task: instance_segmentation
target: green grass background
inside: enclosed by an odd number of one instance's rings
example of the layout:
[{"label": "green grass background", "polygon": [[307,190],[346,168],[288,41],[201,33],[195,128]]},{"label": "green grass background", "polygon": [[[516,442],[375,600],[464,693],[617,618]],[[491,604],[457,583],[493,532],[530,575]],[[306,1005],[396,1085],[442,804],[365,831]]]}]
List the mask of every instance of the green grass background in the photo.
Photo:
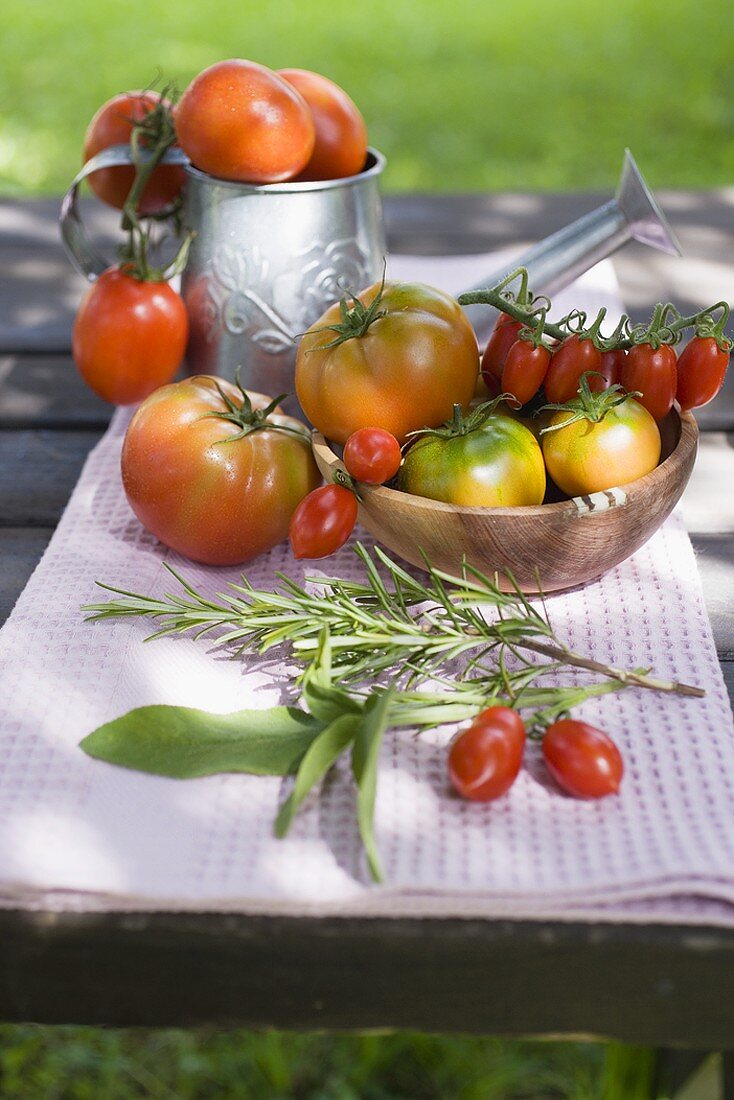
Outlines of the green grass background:
[{"label": "green grass background", "polygon": [[178,0],[73,0],[4,0],[0,40],[0,189],[6,193],[60,193],[77,169],[85,125],[100,103],[117,91],[146,85],[159,71],[183,87],[198,70],[230,55],[251,58],[273,67],[294,66],[318,69],[342,84],[359,104],[368,123],[371,139],[389,157],[388,190],[579,189],[612,187],[617,175],[624,146],[629,144],[653,185],[710,187],[734,182],[734,4],[720,0],[401,0],[338,3],[334,0]]},{"label": "green grass background", "polygon": [[[119,90],[144,86],[159,73],[183,88],[195,72],[221,58],[241,55],[274,67],[295,66],[321,70],[345,87],[361,107],[373,142],[388,155],[387,190],[611,189],[628,144],[654,186],[722,187],[734,183],[734,4],[713,0],[485,0],[374,0],[338,6],[333,0],[209,0],[201,4],[163,0],[74,0],[4,0],[0,28],[0,195],[59,194],[77,170],[84,129],[98,105]],[[354,1037],[170,1031],[132,1032],[8,1026],[0,1028],[0,1095],[6,1100],[114,1100],[125,1097],[344,1100],[466,1100],[550,1096],[589,1100],[636,1100],[650,1077],[651,1053],[598,1044],[517,1043],[411,1035]]]}]

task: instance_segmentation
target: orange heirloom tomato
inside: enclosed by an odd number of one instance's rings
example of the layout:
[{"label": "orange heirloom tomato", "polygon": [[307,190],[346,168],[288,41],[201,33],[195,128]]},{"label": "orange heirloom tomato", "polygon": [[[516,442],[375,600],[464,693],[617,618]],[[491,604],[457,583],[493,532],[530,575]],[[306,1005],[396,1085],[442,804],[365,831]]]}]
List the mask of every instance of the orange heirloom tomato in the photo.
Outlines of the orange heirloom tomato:
[{"label": "orange heirloom tomato", "polygon": [[81,375],[92,390],[105,400],[120,405],[137,403],[175,376],[185,354],[188,330],[188,316],[182,298],[167,282],[144,281],[119,268],[110,268],[101,275],[85,294],[76,316],[72,334],[73,357]]},{"label": "orange heirloom tomato", "polygon": [[[549,474],[558,487],[569,496],[584,495],[624,485],[652,471],[659,463],[661,448],[660,432],[654,419],[641,404],[630,397],[610,409],[598,423],[582,419],[541,435],[541,446]],[[562,409],[551,416],[549,426],[561,425],[570,420],[573,414]]]},{"label": "orange heirloom tomato", "polygon": [[[287,538],[290,519],[302,499],[321,482],[312,454],[309,433],[302,423],[275,410],[264,416],[271,399],[255,393],[246,397],[234,384],[208,376],[197,376],[158,389],[137,410],[128,427],[122,451],[122,479],[127,498],[137,518],[160,541],[185,556],[210,565],[229,565],[248,561]],[[236,419],[222,419],[222,413]]]},{"label": "orange heirloom tomato", "polygon": [[362,116],[355,104],[342,88],[322,75],[310,71],[298,69],[281,69],[278,73],[299,91],[311,110],[315,126],[315,143],[312,155],[306,166],[298,175],[299,181],[324,180],[350,176],[359,173],[364,167],[367,155],[367,130]]},{"label": "orange heirloom tomato", "polygon": [[382,427],[402,442],[410,431],[439,425],[451,417],[454,403],[466,408],[473,397],[479,366],[478,344],[473,330],[457,301],[443,291],[417,283],[375,283],[358,296],[345,321],[339,304],[332,305],[301,339],[297,354],[295,381],[298,399],[307,417],[328,438],[342,445],[354,431],[364,427]]},{"label": "orange heirloom tomato", "polygon": [[[116,96],[101,106],[90,122],[85,135],[83,156],[84,162],[113,144],[129,144],[134,122],[139,122],[161,102],[161,97],[154,91],[130,91]],[[185,173],[180,165],[161,165],[156,168],[144,189],[137,209],[145,216],[158,213],[170,206],[179,195],[185,182]],[[134,180],[135,170],[132,166],[117,166],[96,170],[87,181],[99,199],[118,209],[122,209]],[[162,100],[167,107],[171,107],[170,101]]]},{"label": "orange heirloom tomato", "polygon": [[315,131],[313,116],[306,102],[293,85],[270,69],[251,61],[234,59],[214,64],[195,77],[182,95],[175,112],[176,128],[179,143],[196,167],[216,177],[242,182],[271,183],[291,179],[307,165],[314,147]]}]

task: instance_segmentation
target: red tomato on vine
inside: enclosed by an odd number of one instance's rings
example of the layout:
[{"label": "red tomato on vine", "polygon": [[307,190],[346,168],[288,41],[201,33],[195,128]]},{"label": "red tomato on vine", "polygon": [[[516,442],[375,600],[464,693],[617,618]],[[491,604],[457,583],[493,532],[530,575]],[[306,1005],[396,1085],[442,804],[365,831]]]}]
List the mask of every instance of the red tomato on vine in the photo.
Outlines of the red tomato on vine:
[{"label": "red tomato on vine", "polygon": [[[83,160],[87,160],[111,146],[130,143],[134,123],[139,122],[161,105],[169,111],[173,109],[171,102],[152,90],[120,93],[102,105],[89,123],[84,139]],[[181,193],[186,178],[184,169],[177,165],[158,165],[144,189],[137,210],[143,215],[156,214],[171,206]],[[101,200],[118,209],[122,209],[134,181],[135,169],[131,166],[116,166],[97,170],[89,176],[90,187]]]},{"label": "red tomato on vine", "polygon": [[105,400],[119,406],[140,402],[159,387],[171,381],[182,362],[186,347],[188,331],[188,317],[182,298],[166,281],[145,281],[120,268],[113,267],[104,272],[87,291],[78,310],[72,332],[73,357],[81,375],[92,390]]},{"label": "red tomato on vine", "polygon": [[500,379],[509,350],[518,338],[519,331],[523,326],[522,322],[517,321],[507,314],[501,312],[499,316],[481,359],[480,370],[488,386],[492,386],[493,379]]},{"label": "red tomato on vine", "polygon": [[607,388],[601,378],[595,376],[602,371],[602,354],[591,339],[580,339],[579,335],[574,333],[565,339],[554,351],[544,382],[545,393],[549,402],[556,403],[564,403],[576,397],[581,377],[584,373],[594,372],[593,376],[588,378],[589,387],[593,393]]},{"label": "red tomato on vine", "polygon": [[662,420],[671,409],[676,395],[677,377],[677,359],[675,350],[671,345],[663,344],[656,348],[647,343],[634,345],[629,351],[621,372],[621,385],[630,392],[637,391],[642,395],[636,398],[658,422]]},{"label": "red tomato on vine", "polygon": [[535,346],[529,341],[518,339],[510,347],[501,373],[501,392],[512,394],[520,405],[526,404],[539,390],[546,376],[551,360],[551,353],[541,344]]},{"label": "red tomato on vine", "polygon": [[715,338],[695,336],[688,344],[678,359],[676,397],[683,412],[688,410],[706,405],[717,396],[723,384],[730,358],[730,350],[721,350]]}]

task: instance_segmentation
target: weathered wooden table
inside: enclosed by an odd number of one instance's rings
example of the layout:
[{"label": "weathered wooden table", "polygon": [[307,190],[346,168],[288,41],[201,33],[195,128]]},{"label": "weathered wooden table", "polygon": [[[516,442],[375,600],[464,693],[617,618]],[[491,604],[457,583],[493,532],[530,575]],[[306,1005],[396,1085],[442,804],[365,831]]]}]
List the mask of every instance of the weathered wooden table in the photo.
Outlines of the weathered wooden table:
[{"label": "weathered wooden table", "polygon": [[[734,933],[713,928],[461,920],[284,919],[206,914],[73,915],[0,911],[0,1019],[150,1025],[200,1023],[335,1029],[386,1027],[506,1034],[585,1033],[668,1047],[734,1049]],[[107,426],[111,410],[87,391],[78,378],[70,356],[70,322],[84,284],[69,268],[58,241],[55,201],[0,202],[0,621],[7,615],[52,534],[88,452]],[[687,258],[678,261],[633,245],[617,255],[615,264],[628,310],[641,320],[655,300],[673,298],[686,312],[721,297],[734,301],[734,193],[663,194],[662,202],[682,240]],[[466,253],[531,242],[598,204],[599,196],[494,195],[490,196],[392,197],[386,203],[390,245],[395,252]],[[703,431],[699,461],[684,502],[686,518],[698,553],[706,598],[727,684],[734,687],[734,448],[734,378],[726,391],[699,419]],[[101,237],[111,237],[115,217],[95,210],[92,224]]]}]

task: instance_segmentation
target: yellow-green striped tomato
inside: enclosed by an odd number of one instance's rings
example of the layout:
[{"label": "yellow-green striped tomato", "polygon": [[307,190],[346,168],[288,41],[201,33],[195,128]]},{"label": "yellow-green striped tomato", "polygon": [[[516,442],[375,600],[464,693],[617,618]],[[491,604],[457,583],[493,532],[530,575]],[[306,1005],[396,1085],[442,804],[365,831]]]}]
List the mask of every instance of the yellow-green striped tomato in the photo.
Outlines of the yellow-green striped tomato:
[{"label": "yellow-green striped tomato", "polygon": [[432,435],[420,436],[406,453],[399,475],[399,488],[408,493],[456,505],[490,507],[511,507],[541,504],[545,493],[546,479],[545,468],[540,447],[532,432],[515,418],[494,413],[478,429],[447,437]]}]

